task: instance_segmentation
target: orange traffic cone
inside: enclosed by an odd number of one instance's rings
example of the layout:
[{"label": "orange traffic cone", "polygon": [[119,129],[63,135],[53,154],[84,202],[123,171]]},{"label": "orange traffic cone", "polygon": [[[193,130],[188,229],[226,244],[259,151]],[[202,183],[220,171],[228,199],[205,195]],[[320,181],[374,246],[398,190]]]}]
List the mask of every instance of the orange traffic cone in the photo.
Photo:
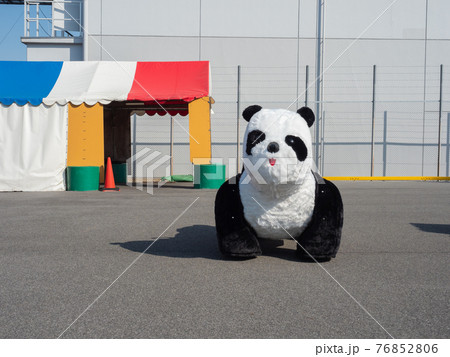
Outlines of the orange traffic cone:
[{"label": "orange traffic cone", "polygon": [[108,157],[107,161],[106,170],[106,174],[104,188],[100,189],[100,190],[105,192],[110,191],[120,191],[120,189],[115,187],[115,183],[112,166],[110,157]]}]

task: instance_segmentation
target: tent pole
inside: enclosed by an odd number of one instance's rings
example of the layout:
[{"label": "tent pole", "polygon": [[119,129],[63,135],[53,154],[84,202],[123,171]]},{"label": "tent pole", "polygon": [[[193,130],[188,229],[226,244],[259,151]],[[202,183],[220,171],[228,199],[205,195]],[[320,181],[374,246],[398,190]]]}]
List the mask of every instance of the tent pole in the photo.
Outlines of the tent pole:
[{"label": "tent pole", "polygon": [[170,125],[170,173],[171,179],[172,181],[173,171],[173,120],[173,116],[171,116]]},{"label": "tent pole", "polygon": [[236,164],[236,174],[238,174],[240,169],[240,79],[241,67],[242,66],[238,65],[237,70],[237,128],[236,149],[236,155],[237,159]]},{"label": "tent pole", "polygon": [[136,171],[137,167],[136,162],[136,140],[136,128],[137,118],[136,114],[133,114],[133,150],[132,155],[133,177],[133,181],[132,181],[135,185],[136,181],[136,176],[137,178]]},{"label": "tent pole", "polygon": [[441,64],[440,67],[440,80],[439,101],[438,122],[438,144],[437,151],[438,149],[437,156],[437,175],[439,178],[440,174],[440,168],[441,140],[442,112],[443,84],[443,64]]},{"label": "tent pole", "polygon": [[371,131],[371,163],[370,176],[374,176],[374,152],[375,146],[374,142],[375,128],[375,110],[376,100],[375,102],[376,96],[376,65],[373,65],[373,70],[372,91],[372,113],[371,118],[372,122]]}]

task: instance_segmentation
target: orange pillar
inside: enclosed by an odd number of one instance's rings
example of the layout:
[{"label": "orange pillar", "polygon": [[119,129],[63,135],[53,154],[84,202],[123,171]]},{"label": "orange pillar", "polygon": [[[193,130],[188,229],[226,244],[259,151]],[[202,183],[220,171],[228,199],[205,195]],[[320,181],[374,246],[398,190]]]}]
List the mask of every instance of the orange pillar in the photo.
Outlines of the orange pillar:
[{"label": "orange pillar", "polygon": [[67,166],[100,166],[100,182],[104,183],[104,140],[103,117],[103,107],[100,103],[90,106],[83,104],[76,106],[69,104],[68,121],[68,137],[67,160]]},{"label": "orange pillar", "polygon": [[197,165],[202,164],[211,164],[211,126],[210,117],[212,98],[208,97],[203,97],[189,103],[188,109],[189,111],[189,123],[190,145],[190,159],[192,163]]}]

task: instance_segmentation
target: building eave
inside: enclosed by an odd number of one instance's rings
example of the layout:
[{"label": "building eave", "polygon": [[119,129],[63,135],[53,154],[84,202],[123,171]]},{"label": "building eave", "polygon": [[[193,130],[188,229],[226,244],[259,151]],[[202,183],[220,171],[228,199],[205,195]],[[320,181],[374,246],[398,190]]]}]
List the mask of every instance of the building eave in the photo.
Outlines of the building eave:
[{"label": "building eave", "polygon": [[79,44],[83,44],[83,38],[81,37],[63,37],[65,38],[59,37],[21,37],[21,42],[27,45],[28,44]]}]

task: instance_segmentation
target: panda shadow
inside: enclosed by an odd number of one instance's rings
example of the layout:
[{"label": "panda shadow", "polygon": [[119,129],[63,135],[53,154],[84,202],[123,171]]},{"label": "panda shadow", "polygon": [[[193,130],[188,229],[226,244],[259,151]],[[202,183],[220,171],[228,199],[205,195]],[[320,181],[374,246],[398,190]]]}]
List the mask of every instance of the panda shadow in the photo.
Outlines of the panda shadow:
[{"label": "panda shadow", "polygon": [[267,239],[261,238],[257,238],[262,252],[262,256],[266,256],[278,258],[291,261],[297,261],[299,260],[296,254],[295,249],[291,249],[283,246],[285,244],[284,240]]},{"label": "panda shadow", "polygon": [[[268,256],[301,263],[324,263],[329,262],[332,258],[314,258],[306,256],[299,256],[296,245],[297,243],[292,240],[280,240],[258,238],[262,252],[262,256]],[[282,246],[287,245],[284,247]]]},{"label": "panda shadow", "polygon": [[[226,257],[221,254],[218,247],[215,227],[206,225],[194,225],[185,227],[179,228],[174,236],[157,239],[120,242],[114,242],[109,244],[119,246],[124,249],[138,253],[175,258],[202,258],[214,260],[222,260],[233,261],[250,260],[254,258],[236,257]],[[267,256],[292,261],[309,263],[314,261],[300,258],[296,252],[296,247],[288,247],[293,243],[288,243],[283,240],[263,239],[260,238],[259,241],[262,252],[262,256]]]},{"label": "panda shadow", "polygon": [[268,239],[258,238],[258,239],[262,253],[262,256],[267,256],[271,257],[278,258],[290,261],[303,262],[303,260],[298,256],[296,251],[296,247],[288,246],[293,244],[288,241],[282,240]]},{"label": "panda shadow", "polygon": [[138,253],[142,253],[159,256],[163,256],[175,258],[203,258],[215,260],[222,260],[222,256],[218,250],[215,227],[204,225],[194,225],[192,226],[178,228],[176,234],[172,237],[149,240],[131,241],[126,242],[110,243],[112,245],[117,245],[124,249]]}]

